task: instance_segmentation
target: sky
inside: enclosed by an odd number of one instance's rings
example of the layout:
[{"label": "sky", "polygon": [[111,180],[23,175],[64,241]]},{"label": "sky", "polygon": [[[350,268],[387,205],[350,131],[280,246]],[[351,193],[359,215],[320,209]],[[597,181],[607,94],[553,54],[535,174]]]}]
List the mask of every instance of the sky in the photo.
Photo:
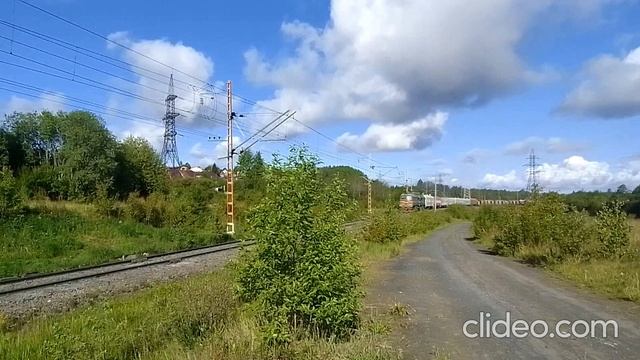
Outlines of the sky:
[{"label": "sky", "polygon": [[[214,162],[225,167],[226,146],[226,81],[232,80],[236,117],[235,144],[242,143],[286,109],[296,114],[268,135],[261,132],[251,150],[260,151],[269,159],[272,153],[285,153],[291,144],[305,144],[327,165],[349,165],[395,185],[441,174],[448,185],[519,190],[527,185],[526,162],[532,148],[539,158],[539,184],[548,191],[608,190],[623,184],[632,189],[640,184],[640,12],[637,0],[477,0],[472,2],[459,0],[285,0],[274,2],[240,0],[225,2],[184,0],[170,4],[159,1],[5,0],[0,5],[0,112],[88,109],[98,113],[117,137],[144,136],[160,151],[164,132],[162,121],[170,74],[175,84],[179,154],[181,161],[202,167]],[[27,4],[30,3],[60,17],[56,18]],[[81,25],[85,31],[65,21]]]}]

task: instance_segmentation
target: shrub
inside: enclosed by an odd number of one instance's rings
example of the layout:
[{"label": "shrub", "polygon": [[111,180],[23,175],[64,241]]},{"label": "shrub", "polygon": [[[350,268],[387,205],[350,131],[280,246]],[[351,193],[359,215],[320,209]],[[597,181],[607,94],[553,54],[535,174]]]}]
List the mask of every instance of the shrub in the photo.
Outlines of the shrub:
[{"label": "shrub", "polygon": [[401,240],[404,235],[402,226],[400,223],[400,217],[396,209],[387,208],[383,211],[373,213],[362,234],[362,239],[369,242],[382,243],[396,242]]},{"label": "shrub", "polygon": [[266,172],[266,193],[257,206],[251,211],[248,221],[256,242],[254,249],[245,255],[241,264],[238,277],[238,292],[243,301],[255,301],[265,322],[264,333],[267,342],[274,344],[283,344],[292,340],[293,329],[303,329],[324,336],[346,336],[358,325],[359,293],[357,289],[359,274],[354,243],[346,236],[344,228],[345,209],[350,207],[343,184],[337,180],[329,184],[324,184],[317,179],[317,159],[307,153],[305,148],[293,148],[287,160],[276,158]]},{"label": "shrub", "polygon": [[600,254],[604,257],[622,256],[628,250],[630,242],[630,236],[631,228],[628,222],[626,214],[624,210],[624,202],[614,201],[604,205],[602,209],[598,213],[596,219],[596,227],[599,243],[600,241]]},{"label": "shrub", "polygon": [[16,183],[10,171],[8,170],[0,170],[0,218],[7,217],[17,213],[21,209],[22,203]]}]

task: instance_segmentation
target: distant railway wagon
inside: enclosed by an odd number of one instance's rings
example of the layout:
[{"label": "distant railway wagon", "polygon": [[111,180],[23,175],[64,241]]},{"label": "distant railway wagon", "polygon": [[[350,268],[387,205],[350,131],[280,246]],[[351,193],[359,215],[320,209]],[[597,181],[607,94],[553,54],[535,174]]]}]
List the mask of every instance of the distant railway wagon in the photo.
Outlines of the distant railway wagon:
[{"label": "distant railway wagon", "polygon": [[479,200],[479,204],[482,205],[523,205],[528,201],[520,199],[522,200]]},{"label": "distant railway wagon", "polygon": [[414,193],[406,193],[401,195],[399,205],[402,210],[410,211],[426,209],[441,208],[445,208],[452,205],[473,206],[479,205],[479,201],[477,199],[469,198],[443,197],[435,197],[431,195],[418,194]]}]

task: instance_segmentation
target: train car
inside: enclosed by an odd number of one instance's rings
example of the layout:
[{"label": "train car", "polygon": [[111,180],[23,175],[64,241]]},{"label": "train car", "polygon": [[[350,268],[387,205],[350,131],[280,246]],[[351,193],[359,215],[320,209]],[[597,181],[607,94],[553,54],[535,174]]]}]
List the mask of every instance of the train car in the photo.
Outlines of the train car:
[{"label": "train car", "polygon": [[425,208],[425,196],[421,194],[407,193],[401,195],[399,205],[402,210],[409,211],[420,210]]},{"label": "train car", "polygon": [[473,198],[442,197],[435,198],[431,195],[427,195],[411,193],[406,193],[401,195],[399,204],[400,208],[406,211],[412,211],[425,209],[442,208],[446,208],[452,205],[471,206],[479,206],[481,202]]}]

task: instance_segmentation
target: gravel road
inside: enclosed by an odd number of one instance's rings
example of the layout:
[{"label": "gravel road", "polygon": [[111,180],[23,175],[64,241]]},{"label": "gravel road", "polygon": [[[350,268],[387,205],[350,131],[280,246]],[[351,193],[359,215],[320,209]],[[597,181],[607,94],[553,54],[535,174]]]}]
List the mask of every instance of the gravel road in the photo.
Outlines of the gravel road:
[{"label": "gravel road", "polygon": [[[13,318],[23,318],[38,314],[64,311],[95,300],[109,297],[115,294],[134,291],[156,283],[184,277],[192,274],[210,271],[223,266],[238,253],[239,249],[235,248],[229,250],[192,257],[180,260],[179,257],[186,254],[174,255],[175,261],[137,268],[87,279],[83,279],[9,294],[0,295],[0,313]],[[0,289],[29,285],[21,283],[16,285],[0,285]],[[135,263],[130,265],[116,265],[111,267],[118,267],[135,266]],[[192,253],[201,253],[207,250],[196,250]],[[44,280],[38,279],[29,282],[37,283]],[[79,273],[73,274],[63,276],[75,276]]]},{"label": "gravel road", "polygon": [[[452,359],[640,359],[640,307],[630,302],[608,300],[579,289],[542,271],[506,258],[491,255],[466,239],[471,236],[470,224],[455,224],[432,234],[428,239],[408,246],[406,252],[381,267],[380,278],[371,290],[369,301],[382,309],[397,303],[405,305],[410,309],[410,316],[397,339],[406,359],[431,359],[436,352]],[[551,333],[555,331],[555,323],[561,320],[575,321],[614,320],[618,322],[619,338],[612,338],[612,326],[607,337],[561,339],[557,336],[541,338],[530,336],[523,338],[467,338],[463,332],[463,324],[468,320],[480,320],[480,312],[490,313],[493,320],[505,319],[507,311],[511,314],[511,323],[520,318],[531,323],[538,319],[547,321]],[[477,334],[480,328],[471,324],[467,332]],[[577,326],[578,335],[583,332],[584,326]],[[544,328],[538,325],[535,332],[540,333]],[[569,331],[569,326],[560,328],[564,332]],[[500,332],[505,328],[497,327]]]}]

